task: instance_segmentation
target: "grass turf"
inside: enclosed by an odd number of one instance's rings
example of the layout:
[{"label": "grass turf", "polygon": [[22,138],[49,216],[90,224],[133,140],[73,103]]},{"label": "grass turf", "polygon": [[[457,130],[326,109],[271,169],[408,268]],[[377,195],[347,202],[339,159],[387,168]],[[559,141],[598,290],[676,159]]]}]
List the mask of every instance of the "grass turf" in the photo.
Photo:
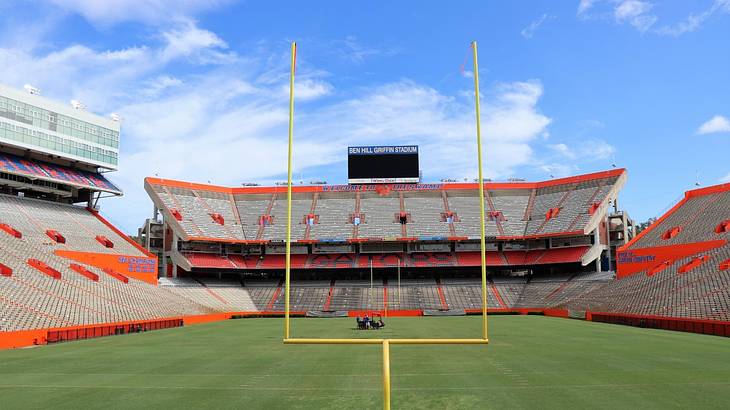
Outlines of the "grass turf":
[{"label": "grass turf", "polygon": [[[0,408],[131,408],[382,409],[380,346],[340,346],[282,345],[282,319],[245,319],[10,351],[0,351]],[[391,346],[392,398],[393,409],[582,408],[724,408],[730,401],[730,342],[727,338],[533,316],[491,316],[489,346]],[[351,329],[354,319],[293,319],[293,337],[479,337],[480,317],[390,318],[385,331],[358,332]]]}]

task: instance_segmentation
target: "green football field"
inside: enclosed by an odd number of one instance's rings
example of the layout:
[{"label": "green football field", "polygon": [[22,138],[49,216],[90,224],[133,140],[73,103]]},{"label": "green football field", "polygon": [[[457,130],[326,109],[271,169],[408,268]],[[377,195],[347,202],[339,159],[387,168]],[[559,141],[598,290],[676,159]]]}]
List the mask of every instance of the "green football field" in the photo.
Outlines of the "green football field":
[{"label": "green football field", "polygon": [[[65,408],[124,408],[353,409],[382,409],[381,372],[382,348],[376,345],[346,346],[282,345],[282,318],[234,320],[140,334],[118,336],[25,349],[0,351],[0,409]],[[538,316],[489,316],[491,343],[487,346],[391,346],[393,409],[618,408],[727,408],[730,398],[730,338],[637,328]],[[389,318],[385,331],[354,331],[352,319],[293,319],[293,337],[479,337],[480,317]]]}]

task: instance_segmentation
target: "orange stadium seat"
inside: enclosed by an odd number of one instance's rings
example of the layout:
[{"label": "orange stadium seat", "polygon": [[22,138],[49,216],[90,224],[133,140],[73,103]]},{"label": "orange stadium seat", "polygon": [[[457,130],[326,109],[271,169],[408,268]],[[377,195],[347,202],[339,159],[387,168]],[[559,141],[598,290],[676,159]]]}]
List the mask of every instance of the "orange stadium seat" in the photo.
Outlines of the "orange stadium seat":
[{"label": "orange stadium seat", "polygon": [[62,244],[66,242],[66,241],[65,237],[58,232],[54,230],[47,230],[46,233],[47,236],[56,242]]},{"label": "orange stadium seat", "polygon": [[0,230],[1,230],[19,239],[22,238],[22,233],[18,231],[10,226],[4,223],[0,223]]},{"label": "orange stadium seat", "polygon": [[102,245],[107,248],[112,248],[114,247],[114,243],[104,235],[96,235],[95,238]]}]

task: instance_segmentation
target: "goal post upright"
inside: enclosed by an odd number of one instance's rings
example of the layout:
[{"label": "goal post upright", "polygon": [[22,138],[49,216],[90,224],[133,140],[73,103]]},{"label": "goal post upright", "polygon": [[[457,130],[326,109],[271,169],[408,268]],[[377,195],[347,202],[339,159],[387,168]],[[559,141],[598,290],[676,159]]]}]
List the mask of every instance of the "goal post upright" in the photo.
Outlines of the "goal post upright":
[{"label": "goal post upright", "polygon": [[471,45],[473,53],[473,72],[475,95],[476,127],[478,166],[479,201],[480,209],[480,229],[481,233],[480,238],[481,275],[482,293],[482,314],[483,318],[482,325],[482,335],[484,340],[488,339],[487,322],[487,303],[486,270],[486,241],[484,191],[482,151],[480,112],[479,78],[478,63],[477,41],[473,41]]},{"label": "goal post upright", "polygon": [[292,203],[292,162],[293,140],[294,91],[294,82],[296,62],[296,42],[291,42],[291,68],[290,77],[289,110],[288,137],[287,179],[287,219],[286,232],[285,255],[285,324],[284,339],[290,339],[290,283],[291,261],[291,225]]}]

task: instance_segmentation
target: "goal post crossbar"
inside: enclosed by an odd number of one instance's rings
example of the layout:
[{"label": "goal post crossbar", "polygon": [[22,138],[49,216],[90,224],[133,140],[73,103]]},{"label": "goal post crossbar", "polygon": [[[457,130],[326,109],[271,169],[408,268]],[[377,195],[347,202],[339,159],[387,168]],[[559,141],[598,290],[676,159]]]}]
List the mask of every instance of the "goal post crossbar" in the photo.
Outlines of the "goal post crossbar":
[{"label": "goal post crossbar", "polygon": [[488,339],[437,339],[415,338],[377,339],[337,338],[292,338],[288,339],[284,339],[282,343],[289,344],[359,344],[381,344],[386,341],[393,345],[397,344],[404,345],[423,345],[474,344],[488,344]]}]

